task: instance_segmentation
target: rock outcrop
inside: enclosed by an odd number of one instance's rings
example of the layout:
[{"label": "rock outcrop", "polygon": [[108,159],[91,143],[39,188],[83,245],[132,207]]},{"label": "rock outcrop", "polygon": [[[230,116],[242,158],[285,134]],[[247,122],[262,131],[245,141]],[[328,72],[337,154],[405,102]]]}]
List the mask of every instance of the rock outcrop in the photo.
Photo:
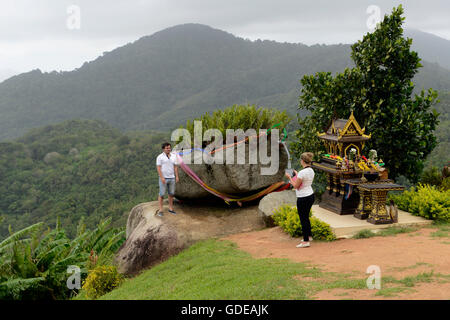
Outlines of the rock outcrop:
[{"label": "rock outcrop", "polygon": [[[271,175],[261,175],[261,168],[266,168],[270,165],[261,165],[259,158],[256,164],[250,164],[249,158],[250,150],[247,144],[245,158],[245,164],[214,164],[206,164],[203,160],[202,164],[195,164],[195,160],[203,157],[202,151],[195,151],[191,154],[183,155],[183,158],[192,157],[189,166],[207,185],[221,192],[229,194],[244,194],[265,188],[275,183],[283,180],[288,161],[288,157],[284,148],[280,143],[279,148],[279,155],[278,160],[279,164],[276,168],[275,173]],[[210,197],[212,195],[191,179],[181,168],[179,171],[180,182],[176,184],[175,196],[179,199],[187,200],[190,199],[198,199]],[[235,155],[234,159],[237,159],[237,152],[235,149]]]},{"label": "rock outcrop", "polygon": [[269,194],[263,197],[259,203],[258,208],[258,212],[262,218],[264,222],[267,227],[271,227],[275,226],[273,221],[272,216],[275,210],[281,206],[286,204],[294,206],[296,205],[296,199],[297,201],[295,190],[291,189],[286,191],[274,192]]},{"label": "rock outcrop", "polygon": [[143,269],[148,268],[178,253],[197,241],[236,233],[256,230],[264,228],[264,223],[258,213],[257,205],[241,208],[225,206],[217,207],[182,204],[175,204],[176,215],[168,214],[166,202],[164,217],[156,216],[158,201],[138,204],[131,211],[127,222],[126,235],[126,240],[119,250],[115,258],[119,271],[126,274],[136,274]]}]

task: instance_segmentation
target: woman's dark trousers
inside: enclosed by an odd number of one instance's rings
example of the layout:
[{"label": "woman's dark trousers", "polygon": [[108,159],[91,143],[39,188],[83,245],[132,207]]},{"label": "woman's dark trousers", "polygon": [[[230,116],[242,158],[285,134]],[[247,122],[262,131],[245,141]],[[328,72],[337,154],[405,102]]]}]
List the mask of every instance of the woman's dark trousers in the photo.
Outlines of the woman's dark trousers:
[{"label": "woman's dark trousers", "polygon": [[310,236],[312,237],[310,220],[309,217],[309,213],[314,202],[314,194],[309,195],[311,196],[302,197],[298,197],[297,200],[297,208],[302,228],[302,232],[304,241],[308,242]]}]

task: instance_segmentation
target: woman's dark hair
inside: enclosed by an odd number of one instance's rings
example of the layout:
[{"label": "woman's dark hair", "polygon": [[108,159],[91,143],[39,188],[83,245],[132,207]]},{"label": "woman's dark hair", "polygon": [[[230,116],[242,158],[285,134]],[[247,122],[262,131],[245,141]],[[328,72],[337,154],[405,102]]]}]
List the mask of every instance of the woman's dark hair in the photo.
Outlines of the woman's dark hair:
[{"label": "woman's dark hair", "polygon": [[164,142],[162,145],[162,149],[165,149],[166,146],[171,146],[171,144],[167,142]]}]

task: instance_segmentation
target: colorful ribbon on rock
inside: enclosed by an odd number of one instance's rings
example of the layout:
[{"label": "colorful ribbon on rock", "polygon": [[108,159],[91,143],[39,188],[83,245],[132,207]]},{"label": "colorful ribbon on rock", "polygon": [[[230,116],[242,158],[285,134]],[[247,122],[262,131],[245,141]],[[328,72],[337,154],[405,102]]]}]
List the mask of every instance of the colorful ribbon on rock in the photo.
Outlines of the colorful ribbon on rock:
[{"label": "colorful ribbon on rock", "polygon": [[[276,191],[280,191],[285,190],[289,187],[289,183],[286,183],[282,181],[273,184],[267,188],[255,194],[244,197],[239,197],[221,192],[209,186],[190,168],[186,165],[180,155],[182,155],[186,152],[182,151],[184,152],[177,153],[177,158],[178,164],[187,175],[189,176],[198,184],[204,189],[214,195],[224,200],[228,204],[233,201],[234,201],[241,205],[240,202],[251,201],[263,196],[269,193]],[[261,134],[248,137],[238,142],[233,143],[212,151],[208,154],[216,153],[215,152],[229,147],[234,146],[247,140],[252,137],[258,138],[280,124],[276,124],[266,132],[261,133]],[[195,150],[205,152],[204,149],[197,148],[193,148],[188,151],[189,153]],[[286,138],[286,131],[285,136]]]},{"label": "colorful ribbon on rock", "polygon": [[221,192],[209,186],[190,168],[184,163],[180,155],[177,154],[178,165],[182,168],[182,170],[204,189],[214,195],[224,200],[228,204],[233,201],[238,202],[242,202],[254,200],[262,196],[272,192],[276,190],[279,191],[286,190],[290,185],[282,181],[273,184],[267,188],[255,194],[249,196],[243,197],[238,197]]}]

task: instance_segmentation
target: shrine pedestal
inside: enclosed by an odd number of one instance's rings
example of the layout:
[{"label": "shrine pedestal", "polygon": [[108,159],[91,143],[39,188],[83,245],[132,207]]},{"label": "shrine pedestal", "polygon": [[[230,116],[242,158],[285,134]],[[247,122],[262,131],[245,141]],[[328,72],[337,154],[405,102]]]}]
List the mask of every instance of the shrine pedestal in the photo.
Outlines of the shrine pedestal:
[{"label": "shrine pedestal", "polygon": [[358,190],[359,195],[358,199],[359,203],[354,213],[354,217],[363,220],[368,218],[372,210],[372,193],[365,189],[360,189],[358,186],[362,184],[386,184],[386,183],[390,184],[394,181],[388,179],[369,182],[366,180],[363,181],[360,177],[356,179],[350,179],[342,180],[342,183],[350,188]]},{"label": "shrine pedestal", "polygon": [[386,208],[386,200],[388,191],[400,190],[404,190],[403,186],[392,183],[365,183],[359,185],[358,188],[361,193],[366,193],[370,194],[371,210],[367,219],[367,222],[374,224],[389,224],[394,222],[395,218],[391,215],[392,213],[388,212]]},{"label": "shrine pedestal", "polygon": [[371,193],[367,191],[363,190],[361,191],[360,192],[358,209],[357,207],[354,217],[363,220],[368,218],[370,213],[372,209]]},{"label": "shrine pedestal", "polygon": [[322,195],[321,201],[318,205],[323,208],[331,211],[340,215],[354,214],[355,210],[357,209],[359,200],[359,196],[357,192],[352,193],[348,199],[345,199],[345,195],[339,192],[337,193],[332,191],[326,190]]},{"label": "shrine pedestal", "polygon": [[363,172],[359,171],[344,171],[337,169],[334,162],[324,158],[322,163],[312,162],[312,169],[323,171],[327,174],[327,185],[326,190],[322,195],[319,206],[323,208],[331,211],[340,215],[354,214],[359,202],[359,195],[357,189],[353,188],[353,192],[346,198],[349,190],[346,190],[345,180],[359,178]]}]

